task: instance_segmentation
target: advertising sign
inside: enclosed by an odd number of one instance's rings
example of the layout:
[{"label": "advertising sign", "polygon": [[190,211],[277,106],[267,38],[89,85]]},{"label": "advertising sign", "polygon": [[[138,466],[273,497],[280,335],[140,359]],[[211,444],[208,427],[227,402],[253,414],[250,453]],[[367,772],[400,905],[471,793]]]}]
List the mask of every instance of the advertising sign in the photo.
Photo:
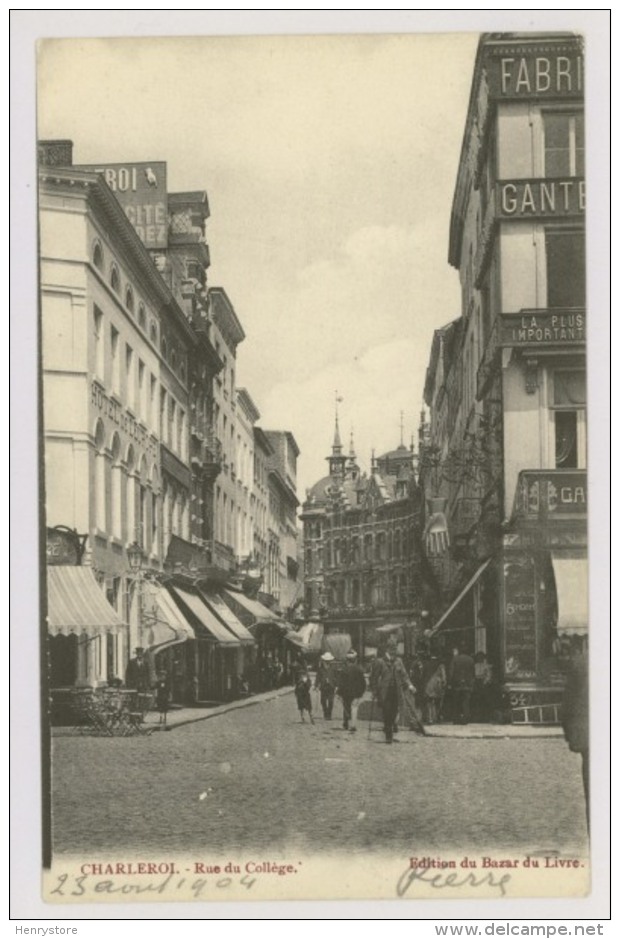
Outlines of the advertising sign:
[{"label": "advertising sign", "polygon": [[78,168],[92,170],[101,174],[123,208],[126,214],[145,246],[150,249],[167,248],[168,214],[167,185],[167,162],[143,163],[107,164],[84,166]]},{"label": "advertising sign", "polygon": [[532,559],[525,556],[519,556],[504,562],[504,586],[505,658],[504,667],[506,680],[532,680],[536,674],[536,606],[535,571]]},{"label": "advertising sign", "polygon": [[583,55],[578,41],[572,40],[562,45],[554,44],[519,42],[512,44],[504,42],[488,49],[485,58],[488,71],[487,78],[492,96],[497,99],[578,98],[583,97],[584,87]]}]

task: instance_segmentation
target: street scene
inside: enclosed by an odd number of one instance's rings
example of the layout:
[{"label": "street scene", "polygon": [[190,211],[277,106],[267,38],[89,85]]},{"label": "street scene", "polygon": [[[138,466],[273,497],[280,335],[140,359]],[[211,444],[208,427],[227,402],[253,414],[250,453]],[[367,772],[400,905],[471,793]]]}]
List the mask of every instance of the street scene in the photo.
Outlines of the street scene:
[{"label": "street scene", "polygon": [[[274,858],[348,853],[356,857],[468,854],[556,857],[580,870],[565,892],[587,893],[590,809],[587,412],[586,369],[584,48],[579,34],[535,32],[321,37],[235,37],[40,43],[38,141],[43,505],[40,638],[44,768],[43,867],[126,856],[211,858],[260,851]],[[167,76],[154,92],[145,76]],[[74,87],[88,60],[84,90]]]},{"label": "street scene", "polygon": [[[397,747],[385,748],[380,722],[364,720],[353,735],[342,728],[342,705],[337,701],[331,723],[316,713],[314,725],[301,723],[291,691],[267,701],[136,740],[62,736],[54,738],[54,851],[59,857],[124,856],[156,857],[181,856],[199,860],[224,854],[247,856],[259,850],[275,858],[299,850],[303,856],[324,852],[398,855],[509,851],[580,857],[586,851],[587,837],[578,756],[569,752],[561,736],[544,736],[511,737],[506,729],[499,737],[419,736],[407,729],[396,733]],[[122,772],[122,806],[118,806],[119,776]],[[118,823],[109,825],[111,813]]]}]

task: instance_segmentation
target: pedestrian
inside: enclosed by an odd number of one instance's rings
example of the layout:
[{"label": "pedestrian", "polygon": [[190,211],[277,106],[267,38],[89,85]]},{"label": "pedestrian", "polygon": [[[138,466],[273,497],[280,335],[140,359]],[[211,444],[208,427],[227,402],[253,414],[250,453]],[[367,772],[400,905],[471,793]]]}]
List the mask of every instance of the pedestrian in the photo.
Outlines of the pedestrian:
[{"label": "pedestrian", "polygon": [[345,667],[341,670],[336,691],[343,703],[343,728],[352,732],[357,730],[356,724],[357,718],[358,703],[366,691],[366,681],[363,670],[357,662],[357,653],[351,648],[346,654],[346,660]]},{"label": "pedestrian", "polygon": [[481,722],[485,722],[490,719],[492,707],[492,682],[493,678],[491,665],[488,662],[486,653],[480,651],[474,656],[475,670],[475,680],[472,698],[472,711],[474,715],[474,719]]},{"label": "pedestrian", "polygon": [[320,657],[315,682],[315,687],[319,692],[321,706],[325,720],[331,720],[335,695],[336,685],[333,670],[333,665],[335,659],[331,652],[327,651]]},{"label": "pedestrian", "polygon": [[573,648],[563,698],[561,719],[565,738],[571,752],[580,753],[582,761],[582,774],[586,811],[586,821],[589,829],[590,808],[589,763],[589,675],[587,650],[576,645]]},{"label": "pedestrian", "polygon": [[311,680],[307,670],[304,667],[299,673],[295,687],[295,695],[302,722],[305,722],[304,712],[307,710],[311,724],[315,724],[312,713],[311,690]]},{"label": "pedestrian", "polygon": [[150,690],[151,683],[149,679],[149,669],[144,654],[145,650],[141,647],[136,647],[134,657],[129,660],[127,667],[125,681],[126,686],[139,692],[144,693]]},{"label": "pedestrian", "polygon": [[156,707],[160,715],[159,720],[160,725],[166,725],[167,721],[167,713],[170,707],[171,693],[168,675],[165,669],[162,669],[158,672],[155,687],[155,697]]},{"label": "pedestrian", "polygon": [[454,710],[453,721],[457,724],[468,724],[470,720],[470,713],[471,697],[475,681],[475,665],[474,660],[468,653],[461,653],[459,649],[455,646],[447,680],[452,691],[452,698]]},{"label": "pedestrian", "polygon": [[426,723],[431,724],[435,723],[440,719],[447,682],[447,677],[444,664],[436,657],[431,655],[427,661],[424,689],[424,718]]},{"label": "pedestrian", "polygon": [[391,639],[386,646],[377,685],[377,696],[383,713],[384,731],[386,743],[392,744],[394,737],[394,727],[399,709],[401,709],[401,715],[420,732],[424,734],[424,730],[415,713],[414,699],[415,689],[409,678],[402,662],[398,655],[396,642]]}]

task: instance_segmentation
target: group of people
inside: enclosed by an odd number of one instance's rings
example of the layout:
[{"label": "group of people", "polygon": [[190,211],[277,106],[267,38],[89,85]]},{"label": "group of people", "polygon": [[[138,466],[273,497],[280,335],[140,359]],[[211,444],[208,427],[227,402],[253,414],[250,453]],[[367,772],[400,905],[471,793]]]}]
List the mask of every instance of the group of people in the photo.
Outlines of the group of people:
[{"label": "group of people", "polygon": [[[392,743],[397,726],[397,717],[418,733],[424,734],[424,729],[415,709],[415,688],[397,652],[396,642],[389,642],[382,655],[374,660],[369,677],[369,682],[373,697],[382,713],[386,743]],[[338,662],[329,650],[320,657],[314,685],[318,692],[324,720],[332,720],[335,697],[341,698],[343,714],[343,728],[353,734],[357,729],[357,716],[359,704],[367,689],[367,680],[355,650],[351,649],[347,654],[344,662]],[[311,694],[312,680],[306,667],[300,671],[295,687],[297,704],[303,723],[307,714],[311,723],[314,723]]]},{"label": "group of people", "polygon": [[127,667],[125,683],[127,688],[131,688],[142,694],[149,693],[154,694],[155,705],[160,715],[160,723],[166,724],[168,711],[171,705],[172,693],[168,672],[163,668],[155,669],[142,647],[135,648],[134,657],[130,659]]}]

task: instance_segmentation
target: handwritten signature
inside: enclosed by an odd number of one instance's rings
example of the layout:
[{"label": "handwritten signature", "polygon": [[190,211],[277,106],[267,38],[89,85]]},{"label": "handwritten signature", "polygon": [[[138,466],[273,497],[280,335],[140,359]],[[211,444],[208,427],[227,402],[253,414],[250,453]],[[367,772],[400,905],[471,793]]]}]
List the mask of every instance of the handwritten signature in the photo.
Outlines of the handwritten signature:
[{"label": "handwritten signature", "polygon": [[507,892],[506,885],[511,881],[511,874],[505,873],[500,876],[493,872],[487,872],[479,874],[472,872],[462,873],[458,871],[452,871],[448,873],[440,873],[432,872],[425,868],[407,868],[399,878],[396,889],[398,897],[403,897],[409,893],[416,881],[429,884],[435,889],[453,888],[459,888],[467,885],[476,888],[486,886],[497,890],[499,896],[505,896]]}]

